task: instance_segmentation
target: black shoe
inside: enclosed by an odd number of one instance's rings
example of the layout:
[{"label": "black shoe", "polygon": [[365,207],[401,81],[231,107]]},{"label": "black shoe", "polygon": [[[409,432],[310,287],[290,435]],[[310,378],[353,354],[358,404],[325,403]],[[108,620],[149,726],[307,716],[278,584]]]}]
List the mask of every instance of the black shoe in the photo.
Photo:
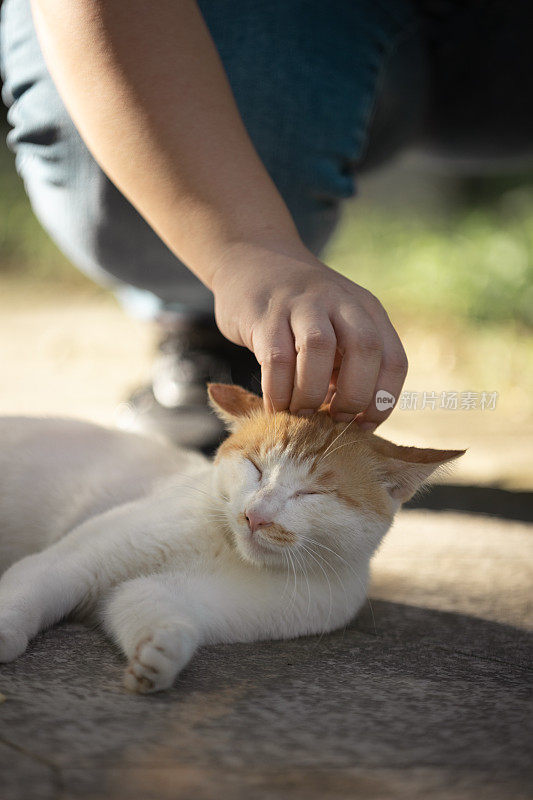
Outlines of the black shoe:
[{"label": "black shoe", "polygon": [[118,427],[158,435],[180,446],[198,449],[210,455],[225,437],[224,427],[207,404],[206,382],[235,383],[260,395],[260,367],[253,354],[248,349],[229,342],[217,329],[213,320],[205,321],[173,319],[169,321],[161,319],[162,337],[158,347],[159,353],[154,365],[152,384],[135,390],[127,401],[120,404],[115,415]]}]

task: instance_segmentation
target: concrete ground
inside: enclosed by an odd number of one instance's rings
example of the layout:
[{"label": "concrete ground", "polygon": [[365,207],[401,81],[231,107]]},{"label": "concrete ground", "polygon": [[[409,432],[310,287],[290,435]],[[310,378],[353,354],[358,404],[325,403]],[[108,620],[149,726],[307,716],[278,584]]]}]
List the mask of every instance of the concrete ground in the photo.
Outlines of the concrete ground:
[{"label": "concrete ground", "polygon": [[[128,695],[121,687],[122,657],[101,634],[75,625],[63,625],[38,637],[21,659],[0,669],[0,800],[212,800],[360,800],[528,800],[533,797],[531,673],[533,539],[531,525],[481,515],[435,511],[404,510],[375,560],[371,601],[344,632],[292,641],[214,647],[202,649],[171,691],[147,698]],[[102,295],[86,298],[24,296],[18,289],[4,294],[0,315],[1,413],[72,414],[110,424],[118,401],[147,374],[153,336],[144,325],[130,321]],[[496,412],[396,412],[382,433],[401,443],[470,448],[452,479],[463,484],[487,484],[532,491],[531,443],[533,432],[526,389],[510,381]],[[493,389],[465,377],[452,363],[441,338],[413,331],[410,351],[412,366],[409,389]]]},{"label": "concrete ground", "polygon": [[77,625],[63,625],[38,637],[21,659],[0,669],[0,690],[6,698],[0,709],[1,800],[160,800],[224,798],[270,800],[529,800],[533,795],[531,672],[533,610],[531,600],[533,533],[530,525],[441,512],[404,511],[375,560],[372,599],[346,631],[285,642],[210,647],[201,650],[170,692],[146,697],[131,696],[121,689],[122,658],[102,635]]}]

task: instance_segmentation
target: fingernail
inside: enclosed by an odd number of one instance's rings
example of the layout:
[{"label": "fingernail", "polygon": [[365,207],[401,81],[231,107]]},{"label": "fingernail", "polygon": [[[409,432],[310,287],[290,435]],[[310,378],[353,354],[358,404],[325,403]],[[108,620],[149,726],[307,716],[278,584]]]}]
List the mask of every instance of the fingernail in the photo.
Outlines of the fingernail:
[{"label": "fingernail", "polygon": [[336,422],[348,422],[352,420],[353,420],[354,416],[353,414],[348,414],[343,412],[339,412],[334,414],[333,415],[333,420]]},{"label": "fingernail", "polygon": [[360,422],[362,423],[358,423],[358,427],[362,430],[368,431],[372,432],[373,431],[378,427],[376,423],[370,422]]},{"label": "fingernail", "polygon": [[312,416],[315,412],[315,410],[313,409],[301,409],[297,411],[297,416],[304,417],[308,417]]}]

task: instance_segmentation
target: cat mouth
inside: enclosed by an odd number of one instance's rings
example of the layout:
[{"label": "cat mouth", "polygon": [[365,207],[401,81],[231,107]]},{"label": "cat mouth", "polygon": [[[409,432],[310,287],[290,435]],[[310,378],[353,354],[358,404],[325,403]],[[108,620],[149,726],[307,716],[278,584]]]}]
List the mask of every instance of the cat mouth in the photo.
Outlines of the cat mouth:
[{"label": "cat mouth", "polygon": [[274,543],[269,542],[268,540],[262,537],[260,538],[248,531],[243,536],[246,548],[251,554],[256,556],[275,555],[280,555],[280,547]]}]

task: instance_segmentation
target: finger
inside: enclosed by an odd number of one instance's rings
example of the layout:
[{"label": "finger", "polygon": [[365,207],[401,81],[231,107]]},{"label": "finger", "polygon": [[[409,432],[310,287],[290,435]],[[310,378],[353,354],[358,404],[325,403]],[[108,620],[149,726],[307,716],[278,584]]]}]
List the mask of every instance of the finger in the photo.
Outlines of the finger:
[{"label": "finger", "polygon": [[261,366],[261,382],[265,409],[269,411],[278,411],[287,410],[291,399],[294,376],[296,357],[294,341],[288,320],[285,318],[274,323],[266,329],[258,331],[253,337],[253,348],[257,359]]},{"label": "finger", "polygon": [[369,316],[363,310],[355,313],[353,309],[347,309],[334,318],[333,322],[339,347],[342,353],[342,360],[336,382],[336,391],[331,402],[330,411],[333,418],[338,421],[346,421],[366,410],[374,395],[376,382],[380,369],[383,345],[380,333]]},{"label": "finger", "polygon": [[383,351],[380,369],[376,382],[375,393],[371,403],[357,420],[357,424],[364,429],[373,430],[390,416],[399,398],[408,370],[408,362],[406,354],[399,337],[383,309],[383,314],[385,318],[382,328],[383,344]]},{"label": "finger", "polygon": [[296,309],[291,316],[291,323],[297,355],[290,409],[291,413],[310,414],[317,410],[326,397],[333,368],[336,349],[336,335],[328,316],[314,317],[302,310]]}]

